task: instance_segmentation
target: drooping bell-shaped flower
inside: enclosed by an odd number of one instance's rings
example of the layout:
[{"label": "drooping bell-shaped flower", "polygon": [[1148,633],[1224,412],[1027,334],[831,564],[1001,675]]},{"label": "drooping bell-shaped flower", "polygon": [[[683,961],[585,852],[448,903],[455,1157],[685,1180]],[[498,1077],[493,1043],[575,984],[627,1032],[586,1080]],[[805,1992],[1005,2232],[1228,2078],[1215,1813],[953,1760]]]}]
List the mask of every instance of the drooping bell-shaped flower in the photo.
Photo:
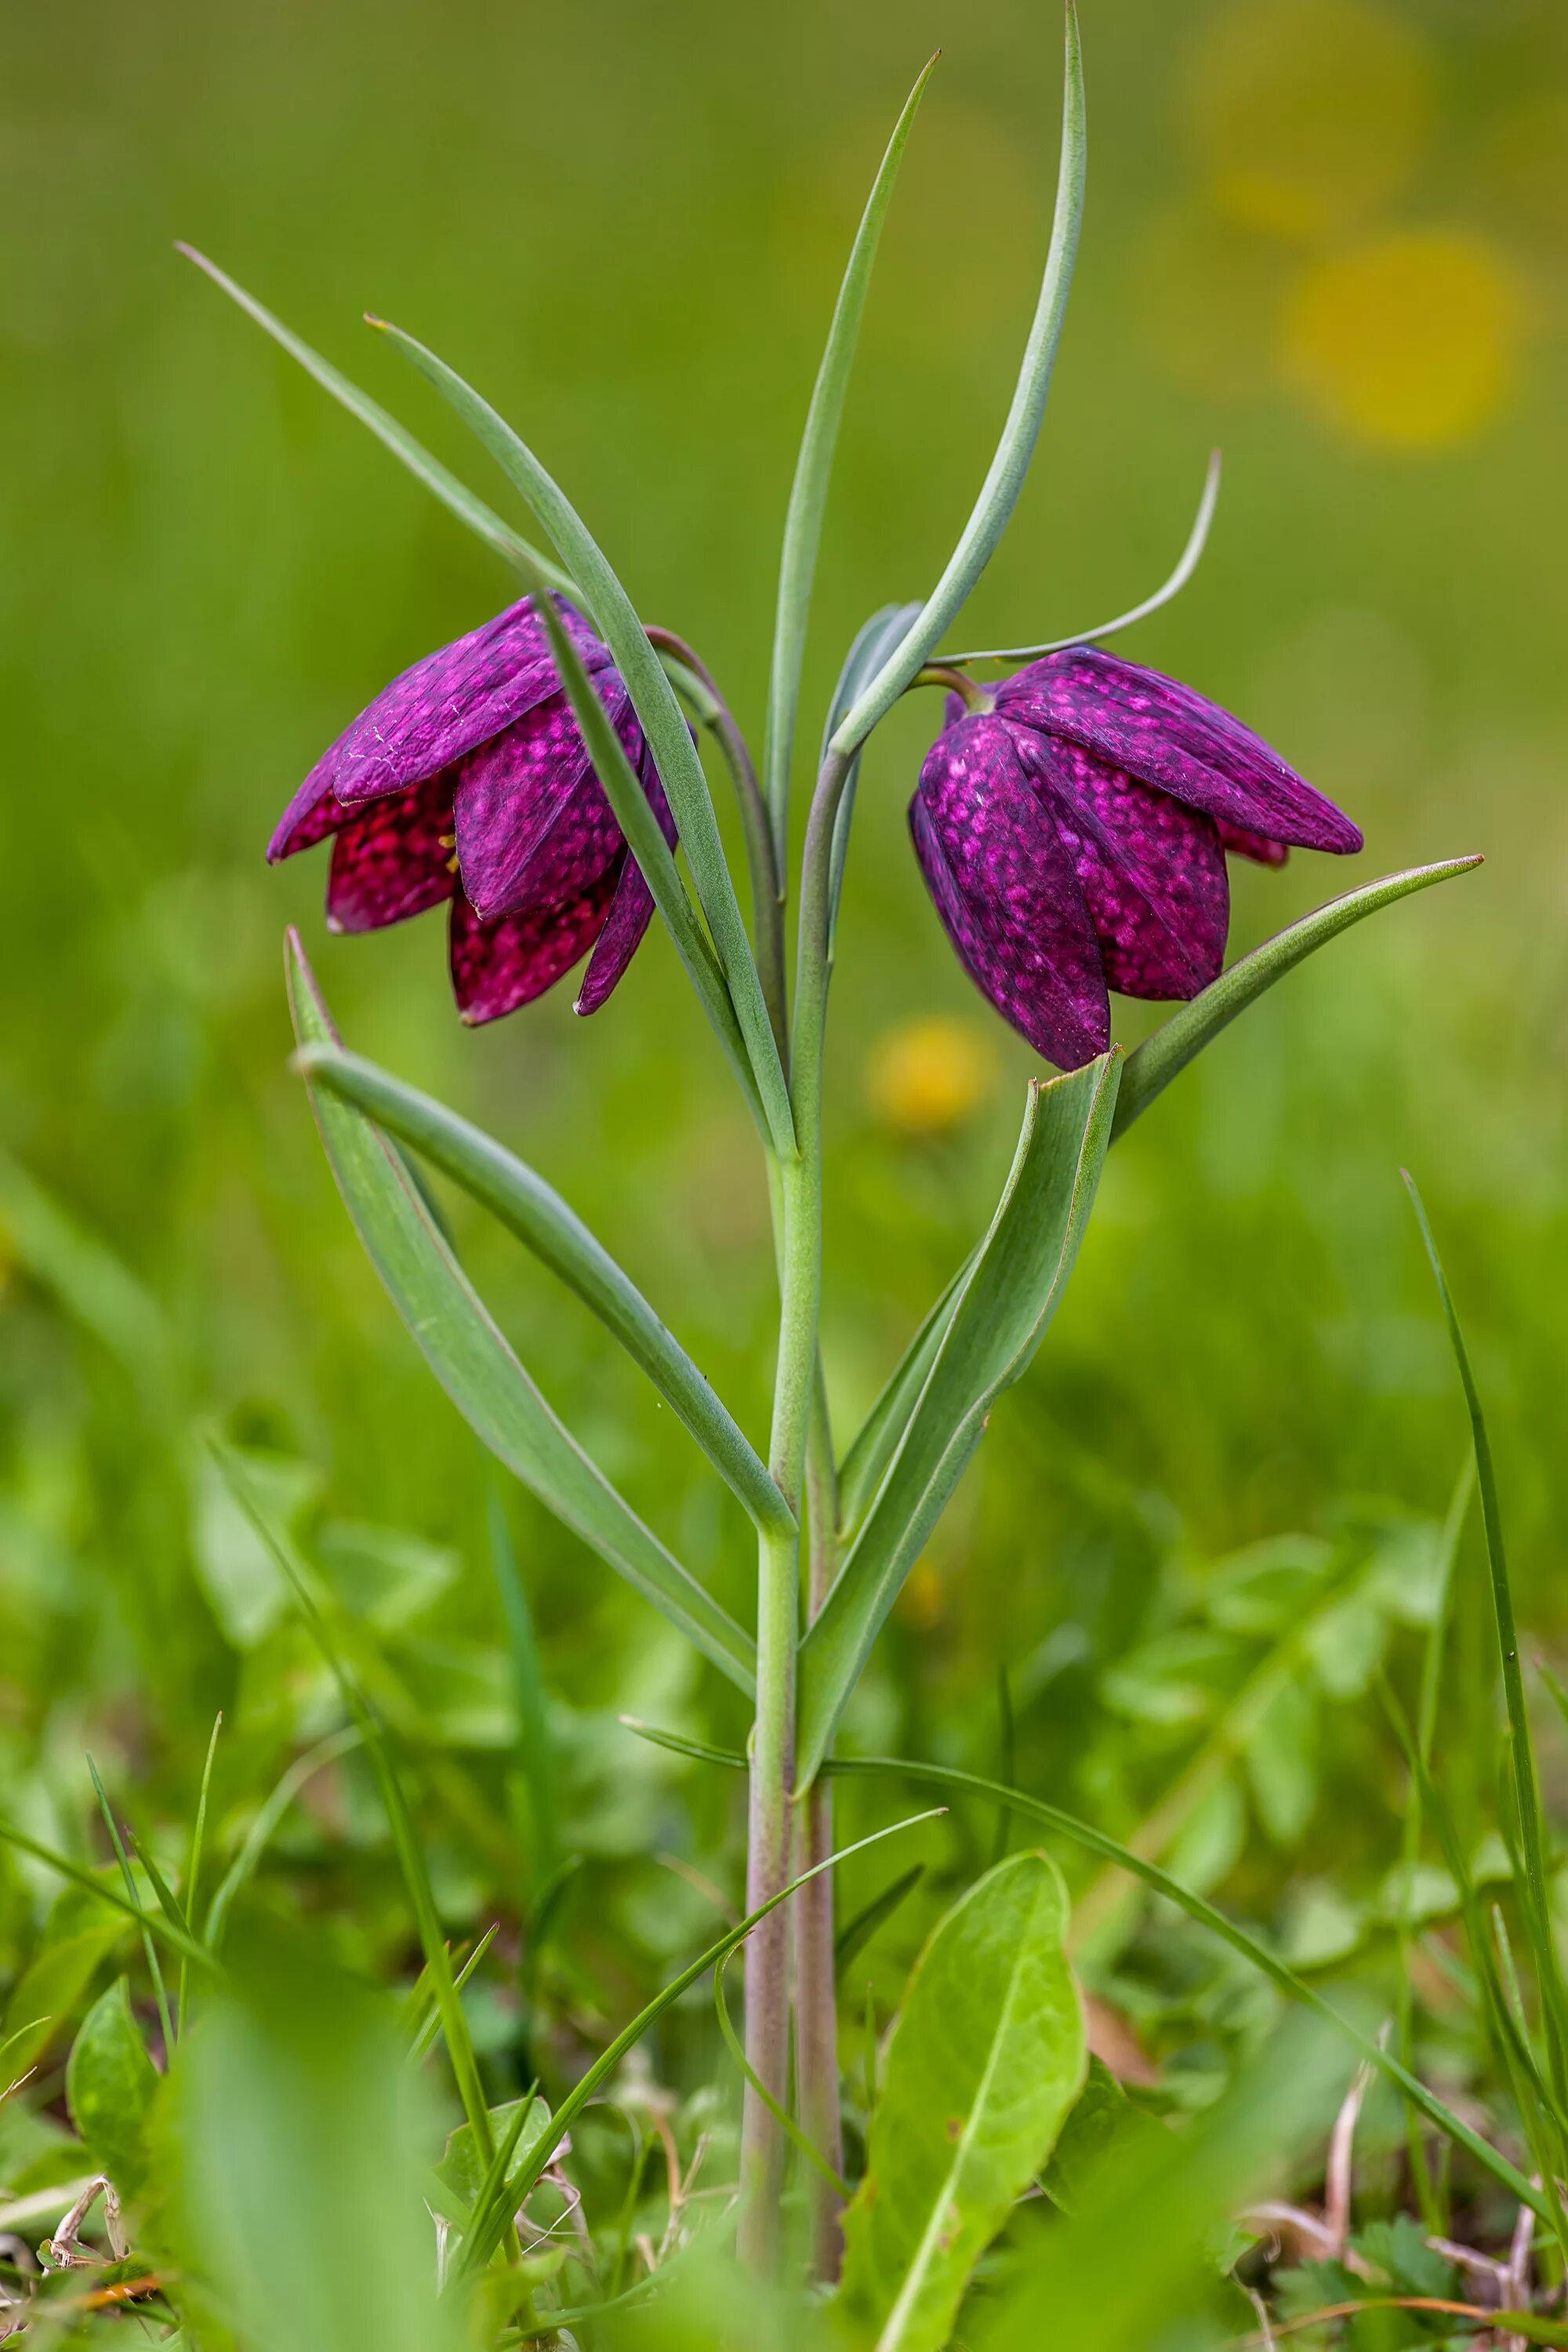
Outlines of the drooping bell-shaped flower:
[{"label": "drooping bell-shaped flower", "polygon": [[1362,847],[1361,832],[1243,724],[1184,685],[1095,648],[1077,646],[1034,662],[989,692],[980,709],[950,696],[945,726],[926,758],[909,814],[918,859],[943,924],[965,968],[994,1006],[1042,1055],[1066,1070],[1082,1066],[1110,1045],[1109,991],[1157,1001],[1193,998],[1221,971],[1229,914],[1226,850],[1278,866],[1292,845],[1344,855]]},{"label": "drooping bell-shaped flower", "polygon": [[[450,969],[455,997],[465,1023],[495,1020],[538,997],[593,949],[575,1009],[595,1012],[617,985],[647,929],[654,902],[595,773],[531,596],[471,633],[419,661],[390,684],[322,756],[289,804],[268,848],[274,862],[331,837],[327,907],[330,927],[347,933],[378,929],[450,900]],[[558,608],[672,847],[676,830],[626,689],[605,648],[570,604],[558,598]]]}]

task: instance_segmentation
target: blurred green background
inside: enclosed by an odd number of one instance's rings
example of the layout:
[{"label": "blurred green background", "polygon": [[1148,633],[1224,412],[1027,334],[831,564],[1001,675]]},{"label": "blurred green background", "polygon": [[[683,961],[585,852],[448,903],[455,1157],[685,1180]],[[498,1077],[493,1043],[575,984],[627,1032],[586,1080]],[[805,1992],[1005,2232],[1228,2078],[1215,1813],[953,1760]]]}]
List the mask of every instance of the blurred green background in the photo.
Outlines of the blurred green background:
[{"label": "blurred green background", "polygon": [[[845,432],[810,649],[805,743],[859,621],[935,577],[989,458],[1038,283],[1058,142],[1058,13],[1047,0],[801,0],[794,8],[428,0],[120,9],[61,0],[3,16],[5,689],[11,805],[0,1088],[6,1150],[143,1283],[167,1323],[168,1381],[130,1371],[60,1302],[11,1184],[0,1383],[0,1781],[34,1822],[79,1836],[83,1746],[145,1788],[184,1786],[216,1705],[230,1708],[229,1807],[323,1708],[300,1652],[216,1603],[234,1544],[192,1500],[191,1416],[284,1457],[301,1513],[394,1530],[462,1564],[406,1664],[430,1715],[479,1749],[510,1737],[482,1532],[487,1471],[386,1306],[339,1205],[288,1060],[279,937],[296,919],[350,1041],[486,1121],[562,1188],[620,1255],[754,1431],[763,1425],[773,1308],[765,1198],[752,1135],[665,941],[654,935],[609,1008],[578,1023],[569,993],[475,1035],[451,1013],[439,918],[361,941],[325,938],[319,858],[268,873],[262,844],[300,775],[389,676],[510,601],[501,569],[170,247],[195,242],[508,508],[435,397],[356,322],[370,308],[427,339],[509,413],[571,491],[647,616],[694,641],[759,739],[778,535],[804,408],[858,206],[903,94],[931,47],[944,45],[886,236]],[[914,1579],[863,1697],[861,1734],[984,1755],[996,1665],[1015,1670],[1030,1777],[1093,1798],[1097,1675],[1176,1616],[1194,1566],[1264,1538],[1444,1508],[1462,1453],[1454,1382],[1395,1169],[1421,1175],[1491,1402],[1526,1605],[1552,1631],[1568,1462],[1561,1443],[1568,702],[1563,651],[1568,14],[1548,0],[1083,0],[1092,163],[1079,279],[1034,479],[959,632],[965,645],[1058,635],[1133,602],[1175,559],[1215,442],[1227,470],[1210,554],[1182,602],[1121,645],[1233,707],[1365,826],[1364,856],[1236,876],[1238,950],[1359,877],[1478,847],[1488,866],[1357,930],[1247,1016],[1118,1149],[1068,1307]],[[1029,1055],[968,990],[908,853],[904,810],[937,707],[919,698],[883,728],[866,764],[833,1012],[827,1349],[841,1438],[984,1219],[1010,1153]],[[610,1735],[607,1709],[733,1711],[600,1567],[517,1495],[512,1517],[569,1747],[598,1790],[567,1834],[630,1855],[662,1843],[734,1858],[727,1790],[703,1830],[669,1807],[670,1769]],[[745,1608],[745,1528],[591,1320],[477,1218],[456,1212],[468,1261],[552,1402],[689,1561]],[[623,1888],[659,1946],[698,1925],[652,1868]]]}]

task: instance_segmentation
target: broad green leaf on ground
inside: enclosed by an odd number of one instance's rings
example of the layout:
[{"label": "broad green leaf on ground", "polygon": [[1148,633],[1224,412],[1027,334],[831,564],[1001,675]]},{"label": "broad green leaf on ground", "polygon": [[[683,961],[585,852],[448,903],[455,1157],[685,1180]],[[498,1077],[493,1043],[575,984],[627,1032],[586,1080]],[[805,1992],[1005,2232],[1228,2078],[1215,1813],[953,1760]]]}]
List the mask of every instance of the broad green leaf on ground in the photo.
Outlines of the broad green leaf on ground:
[{"label": "broad green leaf on ground", "polygon": [[1483,860],[1475,854],[1402,872],[1358,888],[1331,902],[1237,961],[1213,983],[1180,1009],[1128,1056],[1118,1103],[1113,1136],[1120,1137],[1163,1089],[1234,1019],[1280,978],[1321,947],[1373,913],[1405,897],[1477,867]]},{"label": "broad green leaf on ground", "polygon": [[819,1765],[876,1635],[979,1443],[995,1399],[1026,1371],[1065,1291],[1091,1209],[1110,1132],[1121,1055],[1117,1048],[1075,1074],[1032,1087],[1016,1157],[990,1232],[966,1276],[947,1329],[896,1454],[826,1606],[810,1629],[801,1653],[799,1779],[804,1786]]},{"label": "broad green leaf on ground", "polygon": [[73,2123],[90,2157],[123,2196],[135,2196],[147,2169],[146,2126],[160,2082],[131,2007],[128,1980],[121,1976],[93,2005],[76,2037],[67,2067],[67,2095]]},{"label": "broad green leaf on ground", "polygon": [[1045,2347],[1110,2352],[1147,2352],[1153,2344],[1222,2341],[1246,2307],[1231,2291],[1230,2327],[1213,2336],[1181,2333],[1181,2323],[1214,2315],[1218,2285],[1211,2249],[1213,2233],[1237,2204],[1265,2196],[1292,2161],[1322,2146],[1345,2084],[1347,2071],[1324,2027],[1293,2020],[1259,2061],[1245,2065],[1218,2105],[1184,2132],[1153,2130],[1131,2137],[1091,2171],[1072,2215],[1032,2238],[1027,2252],[1006,2266],[965,2335],[976,2352],[1042,2352]]},{"label": "broad green leaf on ground", "polygon": [[[452,2202],[451,2218],[461,2223],[471,2212],[484,2187],[489,2161],[481,2152],[471,2126],[465,2122],[448,2136],[444,2155],[435,2175]],[[489,2110],[491,2130],[496,2147],[512,2141],[514,2155],[507,2171],[509,2187],[514,2174],[520,2171],[539,2135],[548,2126],[551,2119],[548,2105],[541,2098],[510,2101]]]},{"label": "broad green leaf on ground", "polygon": [[7,2041],[6,2079],[23,2073],[62,2037],[104,1960],[119,1944],[132,1924],[125,1916],[82,1887],[63,1889],[51,1907],[38,1951],[16,1981],[0,2026],[0,2041]]},{"label": "broad green leaf on ground", "polygon": [[458,1183],[510,1230],[599,1318],[647,1375],[758,1524],[791,1533],[795,1519],[767,1468],[711,1387],[629,1277],[571,1208],[537,1172],[467,1119],[356,1055],[310,1049],[300,1055],[300,1065],[314,1084],[329,1088]]},{"label": "broad green leaf on ground", "polygon": [[172,2077],[180,2250],[195,2297],[209,2291],[226,2320],[213,2340],[240,2339],[255,2352],[447,2352],[462,2337],[458,2309],[437,2294],[433,2228],[423,2200],[430,2140],[421,2081],[408,2068],[392,2003],[342,1975],[325,1949],[253,1918],[226,1984],[181,2043]]},{"label": "broad green leaf on ground", "polygon": [[1119,2081],[1098,2055],[1091,2055],[1083,2088],[1066,2120],[1040,2177],[1042,2189],[1060,2211],[1078,2213],[1105,2166],[1140,2140],[1163,2141],[1168,2136],[1164,2125],[1131,2102]]},{"label": "broad green leaf on ground", "polygon": [[850,252],[807,415],[788,506],[780,565],[763,763],[764,786],[781,870],[785,858],[791,765],[807,625],[829,481],[869,283],[884,223],[903,154],[924,89],[937,61],[934,56],[921,73],[903,108],[879,166]]},{"label": "broad green leaf on ground", "polygon": [[[495,1456],[745,1691],[752,1687],[753,1643],[640,1520],[554,1415],[469,1285],[395,1153],[361,1112],[317,1086],[310,1088],[328,1159],[365,1247],[405,1322],[447,1394]],[[290,1001],[300,1044],[334,1047],[338,1041],[298,938],[290,933],[288,961]]]},{"label": "broad green leaf on ground", "polygon": [[937,2352],[945,2344],[974,2263],[1040,2170],[1085,2080],[1087,2051],[1082,2011],[1063,1949],[1068,1905],[1056,1864],[1038,1853],[1013,1856],[979,1880],[940,1922],[917,1963],[888,2050],[882,2095],[870,2126],[866,2176],[845,2214],[846,2264],[837,2310],[844,2342],[880,2352]]}]

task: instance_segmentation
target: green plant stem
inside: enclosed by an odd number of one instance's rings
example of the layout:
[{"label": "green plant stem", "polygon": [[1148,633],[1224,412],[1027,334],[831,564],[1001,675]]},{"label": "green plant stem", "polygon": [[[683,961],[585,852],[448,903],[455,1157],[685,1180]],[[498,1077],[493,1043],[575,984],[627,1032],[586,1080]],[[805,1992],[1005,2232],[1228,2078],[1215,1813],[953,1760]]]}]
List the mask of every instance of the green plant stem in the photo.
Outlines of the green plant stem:
[{"label": "green plant stem", "polygon": [[[833,2176],[843,2172],[837,2011],[835,1911],[832,1873],[823,1871],[795,1898],[796,2057],[801,2119],[808,2139],[822,2155]],[[807,1612],[814,1619],[825,1602],[838,1566],[837,1495],[832,1435],[820,1366],[815,1381],[806,1470],[809,1529]],[[834,2179],[822,2173],[809,2182],[812,2276],[824,2284],[837,2282],[842,2259],[842,2197]],[[833,1850],[832,1784],[819,1774],[799,1811],[797,1874],[824,1862]]]},{"label": "green plant stem", "polygon": [[[759,1536],[756,1710],[750,1751],[747,1909],[757,1911],[787,1885],[792,1859],[795,1669],[799,1635],[800,1536],[765,1531]],[[781,1288],[780,1333],[769,1467],[779,1487],[799,1514],[816,1368],[821,1259],[820,1155],[815,1125],[791,1158],[777,1161],[772,1172]],[[783,1907],[770,1913],[747,1945],[745,1981],[745,2049],[748,2064],[776,2103],[787,2098],[789,2065],[789,1918]],[[758,2271],[771,2271],[777,2256],[785,2142],[773,2114],[748,2083],[743,2100],[738,2252]]]},{"label": "green plant stem", "polygon": [[[808,823],[802,881],[800,945],[789,1064],[795,1154],[773,1160],[770,1170],[781,1295],[780,1339],[769,1466],[776,1484],[802,1519],[805,1473],[817,1386],[822,1241],[821,1106],[823,1050],[831,957],[831,893],[834,826],[850,761],[831,752],[824,763]],[[786,1883],[795,1835],[795,1712],[796,1657],[800,1637],[800,1538],[760,1537],[756,1715],[750,1756],[748,1909],[756,1909]],[[783,1912],[771,1916],[747,1947],[746,2059],[775,2098],[783,2097],[789,2058],[788,1918]],[[738,2252],[756,2269],[771,2269],[776,2252],[785,2143],[775,2119],[748,2085],[743,2105]]]}]

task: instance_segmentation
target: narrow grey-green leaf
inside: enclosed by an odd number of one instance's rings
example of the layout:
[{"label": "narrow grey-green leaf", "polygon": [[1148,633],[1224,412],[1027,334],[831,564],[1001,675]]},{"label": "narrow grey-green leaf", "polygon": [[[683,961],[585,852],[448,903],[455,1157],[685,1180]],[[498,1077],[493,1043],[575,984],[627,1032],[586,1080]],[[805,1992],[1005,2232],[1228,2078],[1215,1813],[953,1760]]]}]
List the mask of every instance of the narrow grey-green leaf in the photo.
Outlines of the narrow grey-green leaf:
[{"label": "narrow grey-green leaf", "polygon": [[1110,1137],[1121,1064],[1119,1048],[1080,1070],[1050,1082],[1032,1084],[1017,1151],[992,1226],[967,1277],[902,1439],[824,1609],[811,1627],[801,1650],[798,1779],[804,1788],[819,1765],[872,1643],[976,1447],[996,1398],[1026,1371],[1066,1288],[1088,1221]]},{"label": "narrow grey-green leaf", "polygon": [[941,654],[942,664],[961,667],[997,661],[1030,661],[1069,647],[1089,643],[1119,633],[1152,615],[1179,595],[1194,576],[1205,551],[1218,497],[1221,476],[1221,452],[1216,448],[1211,454],[1198,509],[1184,548],[1171,575],[1149,596],[1108,622],[1054,640],[1026,646]]},{"label": "narrow grey-green leaf", "polygon": [[[447,1394],[489,1449],[568,1526],[670,1620],[741,1688],[752,1688],[753,1643],[640,1520],[555,1416],[493,1322],[432,1222],[398,1157],[362,1113],[324,1089],[310,1087],[328,1159],[364,1245],[405,1322]],[[301,1045],[337,1046],[338,1040],[298,937],[290,932],[288,973],[296,1032]]]},{"label": "narrow grey-green leaf", "polygon": [[711,1024],[732,1065],[765,1141],[770,1136],[769,1125],[731,992],[693,909],[670,848],[609,715],[591,682],[579,650],[564,628],[551,599],[541,598],[539,607],[555,661],[599,782],[602,786]]},{"label": "narrow grey-green leaf", "polygon": [[570,575],[504,522],[387,412],[332,366],[200,251],[181,241],[175,247],[201,269],[351,414],[363,423],[458,519],[512,566],[542,575],[548,583],[567,593],[577,593]]},{"label": "narrow grey-green leaf", "polygon": [[299,1065],[308,1077],[353,1106],[453,1180],[495,1215],[599,1317],[651,1380],[760,1527],[793,1533],[795,1518],[768,1470],[712,1389],[635,1285],[569,1206],[535,1171],[458,1114],[357,1055],[316,1047],[300,1053]]},{"label": "narrow grey-green leaf", "polygon": [[72,2120],[94,2163],[106,2173],[122,2196],[133,2197],[140,2189],[147,2168],[146,2126],[160,2082],[132,2011],[128,1981],[121,1976],[90,2009],[74,2042],[67,2068],[67,2094]]},{"label": "narrow grey-green leaf", "polygon": [[1373,912],[1405,897],[1474,868],[1483,862],[1479,855],[1471,855],[1387,876],[1332,900],[1237,961],[1213,983],[1180,1009],[1127,1057],[1112,1136],[1118,1138],[1215,1035],[1280,978],[1321,947]]},{"label": "narrow grey-green leaf", "polygon": [[[830,708],[823,736],[819,761],[826,761],[834,731],[866,684],[893,653],[921,613],[921,605],[911,603],[881,607],[861,628],[849,649]],[[835,820],[830,870],[827,950],[830,960],[835,947],[837,917],[860,768],[860,754],[857,752],[847,768]]]},{"label": "narrow grey-green leaf", "polygon": [[937,58],[933,56],[916,80],[884,153],[853,243],[807,414],[788,506],[781,560],[763,760],[764,791],[772,819],[777,860],[782,870],[785,856],[791,771],[804,654],[826,502],[868,291],[884,222],[913,121]]},{"label": "narrow grey-green leaf", "polygon": [[531,507],[570,570],[625,682],[668,800],[740,1024],[777,1149],[793,1150],[794,1132],[783,1068],[701,765],[668,677],[624,587],[580,516],[530,448],[485,400],[421,342],[387,322],[372,320],[444,395]]},{"label": "narrow grey-green leaf", "polygon": [[1068,0],[1062,144],[1053,226],[1038,301],[1008,416],[982,489],[950,561],[914,625],[894,654],[867,687],[835,732],[834,749],[846,757],[858,748],[934,653],[991,558],[1016,506],[1038,437],[1067,307],[1081,222],[1087,152],[1081,54],[1075,9]]},{"label": "narrow grey-green leaf", "polygon": [[1043,2166],[1084,2080],[1088,2056],[1083,2016],[1064,1949],[1068,1905],[1059,1872],[1044,1854],[1034,1852],[1005,1860],[970,1888],[939,1924],[918,1961],[888,2051],[882,2095],[870,2126],[866,2175],[844,2218],[846,2258],[838,2310],[847,2341],[882,2352],[941,2352],[977,2260]]},{"label": "narrow grey-green leaf", "polygon": [[896,1451],[944,1339],[974,1263],[973,1252],[933,1304],[869,1412],[844,1459],[839,1474],[840,1530],[846,1537],[854,1534]]}]

